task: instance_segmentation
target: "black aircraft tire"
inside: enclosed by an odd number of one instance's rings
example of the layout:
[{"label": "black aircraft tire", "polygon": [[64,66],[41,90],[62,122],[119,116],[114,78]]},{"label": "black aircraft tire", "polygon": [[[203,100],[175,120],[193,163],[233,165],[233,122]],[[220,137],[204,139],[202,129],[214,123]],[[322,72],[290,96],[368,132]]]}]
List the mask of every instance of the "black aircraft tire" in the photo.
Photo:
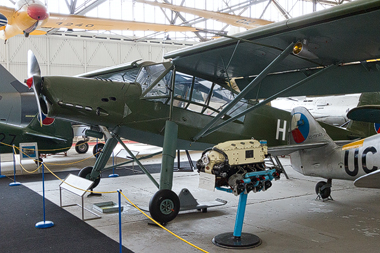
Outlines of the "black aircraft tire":
[{"label": "black aircraft tire", "polygon": [[[90,167],[85,167],[79,171],[78,176],[83,178],[90,179],[90,175],[93,168],[92,166],[88,166]],[[92,185],[91,189],[93,189],[99,184],[100,180],[100,176],[94,180],[94,184]]]},{"label": "black aircraft tire", "polygon": [[315,188],[316,194],[321,196],[323,200],[324,199],[325,199],[329,197],[331,193],[331,188],[329,187],[327,187],[322,190],[321,189],[323,186],[327,184],[326,182],[322,181],[321,181],[317,183]]},{"label": "black aircraft tire", "polygon": [[80,154],[83,154],[87,152],[89,148],[89,146],[87,142],[83,141],[80,141],[76,143],[75,148],[76,152]]},{"label": "black aircraft tire", "polygon": [[180,204],[179,197],[172,191],[168,189],[163,189],[156,192],[151,199],[149,205],[149,211],[153,219],[160,223],[166,223],[172,220],[177,216],[180,209]]},{"label": "black aircraft tire", "polygon": [[103,150],[105,144],[101,143],[98,143],[94,146],[93,151],[93,155],[95,155],[99,156],[101,151]]}]

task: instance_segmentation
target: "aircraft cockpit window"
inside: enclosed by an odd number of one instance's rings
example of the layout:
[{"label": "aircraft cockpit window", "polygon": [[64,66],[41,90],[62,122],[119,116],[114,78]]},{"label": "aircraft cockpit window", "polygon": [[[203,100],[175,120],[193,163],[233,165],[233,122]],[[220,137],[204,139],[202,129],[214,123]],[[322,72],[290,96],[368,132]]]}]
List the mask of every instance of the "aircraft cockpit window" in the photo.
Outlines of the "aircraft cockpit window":
[{"label": "aircraft cockpit window", "polygon": [[167,103],[165,102],[169,101],[170,95],[170,83],[172,74],[172,70],[170,70],[157,84],[146,93],[145,97],[150,99],[151,100],[160,101],[164,103]]},{"label": "aircraft cockpit window", "polygon": [[[222,109],[234,99],[234,95],[232,91],[210,81],[175,71],[175,81],[173,99],[173,106],[212,116],[216,116]],[[171,70],[160,80],[152,87],[148,86],[154,82],[148,78],[154,75],[147,73],[161,73],[154,76],[162,75],[163,72],[160,72],[156,69],[148,69],[144,67],[140,72],[137,81],[141,84],[146,83],[145,88],[142,84],[144,90],[148,89],[145,93],[144,98],[153,101],[159,101],[165,104],[170,104],[171,90],[171,83],[173,71]],[[231,117],[246,109],[248,105],[246,101],[244,100],[236,104],[227,114]],[[244,121],[244,116],[242,116],[238,121]],[[157,67],[160,65],[152,65]]]},{"label": "aircraft cockpit window", "polygon": [[164,65],[162,64],[158,64],[154,65],[144,66],[140,71],[136,79],[136,82],[140,84],[143,92],[149,87],[161,76],[166,69]]},{"label": "aircraft cockpit window", "polygon": [[98,79],[103,79],[112,81],[117,82],[126,82],[130,83],[135,82],[139,69],[140,68],[134,68],[126,70],[125,70],[118,72],[109,73],[97,76]]}]

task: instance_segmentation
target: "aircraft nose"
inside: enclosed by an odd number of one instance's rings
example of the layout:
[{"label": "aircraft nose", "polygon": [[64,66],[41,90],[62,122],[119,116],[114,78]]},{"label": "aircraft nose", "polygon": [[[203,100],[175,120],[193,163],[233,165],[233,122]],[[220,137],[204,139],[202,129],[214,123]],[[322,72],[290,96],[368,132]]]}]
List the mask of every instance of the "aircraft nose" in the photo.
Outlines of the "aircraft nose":
[{"label": "aircraft nose", "polygon": [[48,16],[47,10],[45,6],[37,4],[32,4],[28,6],[27,11],[28,14],[32,19],[37,20],[44,20],[49,17]]}]

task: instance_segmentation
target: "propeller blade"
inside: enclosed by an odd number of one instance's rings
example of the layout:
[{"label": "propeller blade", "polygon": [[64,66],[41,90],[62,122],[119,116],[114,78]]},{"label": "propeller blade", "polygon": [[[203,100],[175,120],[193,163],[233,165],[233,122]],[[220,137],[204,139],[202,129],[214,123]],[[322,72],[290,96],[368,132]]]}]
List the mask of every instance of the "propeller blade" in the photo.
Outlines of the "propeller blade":
[{"label": "propeller blade", "polygon": [[42,78],[40,77],[41,73],[39,65],[37,60],[34,54],[31,50],[28,50],[28,60],[27,64],[28,72],[28,77],[27,84],[29,88],[33,88],[33,90],[36,100],[38,108],[39,120],[41,126],[42,128],[42,112],[40,102],[40,93],[42,85]]},{"label": "propeller blade", "polygon": [[35,75],[40,76],[41,74],[40,68],[37,60],[34,54],[31,50],[28,50],[28,60],[27,64],[28,74],[28,78],[35,76]]},{"label": "propeller blade", "polygon": [[37,102],[39,117],[40,126],[42,127],[42,111],[41,106],[39,101],[40,101],[39,93],[37,92],[37,88],[36,86],[42,87],[41,86],[40,82],[39,85],[37,84],[36,83],[35,77],[33,77],[33,91]]}]

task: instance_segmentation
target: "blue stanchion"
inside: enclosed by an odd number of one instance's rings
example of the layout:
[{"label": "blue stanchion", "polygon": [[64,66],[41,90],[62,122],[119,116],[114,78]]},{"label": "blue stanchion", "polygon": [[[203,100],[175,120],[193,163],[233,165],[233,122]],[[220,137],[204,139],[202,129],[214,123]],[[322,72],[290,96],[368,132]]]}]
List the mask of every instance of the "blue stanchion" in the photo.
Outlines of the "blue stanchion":
[{"label": "blue stanchion", "polygon": [[18,186],[22,184],[18,182],[16,180],[16,170],[15,155],[15,147],[13,144],[13,157],[14,173],[14,182],[10,183],[9,186]]},{"label": "blue stanchion", "polygon": [[[115,168],[114,166],[113,168],[113,173],[108,176],[111,177],[119,177],[119,175],[117,174],[115,174]],[[114,152],[112,152],[112,159],[113,167],[114,165]]]},{"label": "blue stanchion", "polygon": [[7,176],[1,174],[1,153],[0,156],[0,178],[3,178]]},{"label": "blue stanchion", "polygon": [[49,228],[55,225],[54,224],[52,221],[46,221],[45,202],[45,195],[44,178],[44,165],[43,163],[41,164],[42,170],[42,177],[43,195],[43,221],[41,221],[35,224],[35,227],[38,228]]},{"label": "blue stanchion", "polygon": [[120,189],[116,191],[118,191],[118,197],[119,213],[119,239],[120,253],[122,252],[122,236],[121,215],[121,191]]},{"label": "blue stanchion", "polygon": [[243,192],[243,193],[240,194],[239,199],[238,207],[236,216],[235,225],[233,236],[237,237],[241,237],[241,233],[242,231],[245,213],[247,198],[248,194]]}]

